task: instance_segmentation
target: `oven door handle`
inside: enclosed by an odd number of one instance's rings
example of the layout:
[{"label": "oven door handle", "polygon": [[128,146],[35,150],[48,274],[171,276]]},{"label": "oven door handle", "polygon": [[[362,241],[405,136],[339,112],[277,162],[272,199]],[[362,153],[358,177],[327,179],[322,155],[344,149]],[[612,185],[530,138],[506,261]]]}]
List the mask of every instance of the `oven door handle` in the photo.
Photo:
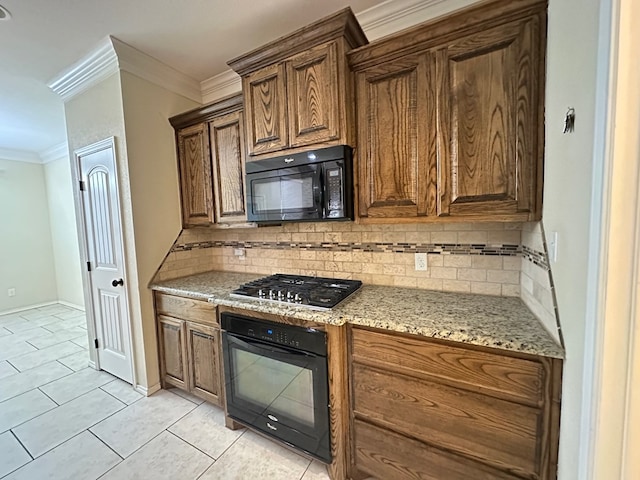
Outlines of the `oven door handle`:
[{"label": "oven door handle", "polygon": [[293,355],[304,357],[315,357],[316,355],[302,351],[284,348],[268,345],[263,342],[258,341],[254,341],[240,337],[234,334],[228,334],[231,341],[240,345],[249,351],[258,354],[261,352],[267,351],[272,353],[290,356]]}]

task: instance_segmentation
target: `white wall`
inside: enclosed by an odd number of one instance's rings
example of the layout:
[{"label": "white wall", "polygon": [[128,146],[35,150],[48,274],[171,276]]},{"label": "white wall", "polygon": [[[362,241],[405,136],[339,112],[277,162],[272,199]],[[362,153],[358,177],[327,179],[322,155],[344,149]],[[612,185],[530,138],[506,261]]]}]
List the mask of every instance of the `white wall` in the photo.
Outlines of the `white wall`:
[{"label": "white wall", "polygon": [[179,232],[180,224],[176,152],[169,117],[197,106],[194,102],[125,72],[113,75],[67,101],[65,107],[69,147],[71,152],[111,136],[115,137],[117,169],[122,216],[126,271],[132,329],[134,364],[137,384],[144,389],[154,390],[159,384],[159,377],[152,296],[147,286]]},{"label": "white wall", "polygon": [[[560,480],[579,479],[578,467],[581,442],[587,442],[590,432],[581,431],[582,402],[583,398],[587,292],[590,239],[590,213],[592,194],[598,29],[600,0],[550,0],[549,7],[546,98],[545,107],[546,119],[545,172],[543,222],[546,233],[558,232],[558,261],[550,264],[558,303],[559,317],[566,348],[566,357],[564,365],[559,460],[559,476]],[[562,128],[564,115],[568,107],[576,108],[576,128],[574,133],[563,135]]]},{"label": "white wall", "polygon": [[155,323],[152,293],[147,287],[181,230],[178,172],[173,129],[168,121],[171,116],[199,106],[197,103],[124,71],[121,76],[124,119],[133,222],[134,226],[137,275],[137,286],[130,284],[130,288],[137,288],[139,303],[139,319],[137,336],[142,339],[144,347],[138,351],[139,355],[144,353],[144,358],[139,358],[139,362],[145,365],[148,386],[153,387],[159,383],[159,372]]},{"label": "white wall", "polygon": [[79,307],[84,307],[84,295],[83,291],[79,250],[73,198],[71,167],[69,158],[65,157],[51,161],[44,165],[44,172],[51,229],[51,237],[56,279],[57,299]]},{"label": "white wall", "polygon": [[[1,312],[57,300],[56,281],[44,172],[43,165],[0,159],[0,312]],[[13,297],[8,297],[7,292],[8,288],[15,288],[17,294]]]}]

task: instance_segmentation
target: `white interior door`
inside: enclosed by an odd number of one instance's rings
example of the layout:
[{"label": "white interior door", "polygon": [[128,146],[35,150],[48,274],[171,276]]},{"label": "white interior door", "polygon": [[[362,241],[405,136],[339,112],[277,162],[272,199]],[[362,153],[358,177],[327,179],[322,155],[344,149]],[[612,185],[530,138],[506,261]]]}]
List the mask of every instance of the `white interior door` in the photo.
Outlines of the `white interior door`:
[{"label": "white interior door", "polygon": [[127,297],[127,286],[124,269],[124,255],[113,138],[90,146],[76,152],[79,171],[81,195],[84,223],[91,301],[91,308],[95,324],[97,363],[98,367],[132,384],[132,364],[129,315]]}]

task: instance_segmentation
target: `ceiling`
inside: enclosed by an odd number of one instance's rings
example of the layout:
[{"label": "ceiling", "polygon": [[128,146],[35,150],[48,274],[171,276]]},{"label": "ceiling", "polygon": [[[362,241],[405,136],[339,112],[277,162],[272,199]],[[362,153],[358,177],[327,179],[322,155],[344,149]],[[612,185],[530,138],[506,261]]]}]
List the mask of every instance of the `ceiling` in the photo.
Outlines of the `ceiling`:
[{"label": "ceiling", "polygon": [[133,0],[0,0],[0,4],[11,14],[11,18],[0,22],[0,151],[7,155],[39,158],[48,150],[66,141],[63,100],[47,87],[47,83],[61,72],[94,50],[109,34],[198,81],[202,81],[227,70],[226,61],[349,5],[356,14],[383,1],[376,0]]}]

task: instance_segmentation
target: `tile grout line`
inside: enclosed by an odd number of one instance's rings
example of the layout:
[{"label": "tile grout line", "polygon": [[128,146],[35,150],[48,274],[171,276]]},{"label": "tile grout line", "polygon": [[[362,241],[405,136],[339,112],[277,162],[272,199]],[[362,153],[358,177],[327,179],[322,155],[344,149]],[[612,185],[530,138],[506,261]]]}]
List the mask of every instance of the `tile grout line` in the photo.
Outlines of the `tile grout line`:
[{"label": "tile grout line", "polygon": [[45,391],[41,390],[41,388],[39,385],[36,389],[38,390],[44,395],[56,404],[56,406],[61,406],[62,404],[63,403],[59,403],[47,394]]},{"label": "tile grout line", "polygon": [[188,441],[184,439],[175,433],[170,431],[168,428],[163,431],[165,431],[173,436],[197,450],[212,460],[212,463],[204,470],[206,471],[211,465],[217,461],[217,459],[213,457],[199,448]]}]

